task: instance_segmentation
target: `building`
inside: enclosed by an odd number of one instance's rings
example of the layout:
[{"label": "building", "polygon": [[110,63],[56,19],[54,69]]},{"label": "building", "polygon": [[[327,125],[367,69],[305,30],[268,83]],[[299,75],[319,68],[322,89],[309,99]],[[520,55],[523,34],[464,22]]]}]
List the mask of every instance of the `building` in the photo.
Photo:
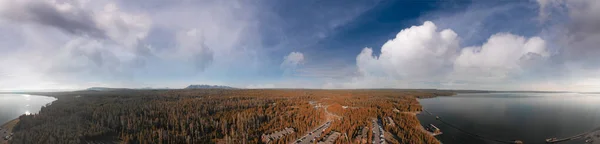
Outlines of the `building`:
[{"label": "building", "polygon": [[275,133],[268,134],[264,134],[261,136],[261,140],[265,143],[269,143],[270,141],[279,139],[289,134],[291,134],[295,132],[293,128],[289,128],[289,127],[283,130],[274,132]]}]

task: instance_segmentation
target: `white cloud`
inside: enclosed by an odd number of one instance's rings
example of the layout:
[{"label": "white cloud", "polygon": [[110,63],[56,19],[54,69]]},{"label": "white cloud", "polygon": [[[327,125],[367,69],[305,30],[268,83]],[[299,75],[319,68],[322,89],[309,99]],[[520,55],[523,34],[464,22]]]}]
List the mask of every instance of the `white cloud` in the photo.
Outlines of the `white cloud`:
[{"label": "white cloud", "polygon": [[[6,46],[0,48],[0,89],[38,89],[62,87],[83,88],[94,85],[86,85],[90,81],[115,86],[136,86],[127,84],[136,84],[161,83],[188,83],[192,81],[214,81],[213,77],[243,77],[261,69],[261,62],[268,58],[261,53],[261,35],[258,31],[260,22],[255,14],[256,3],[241,1],[146,1],[104,1],[70,0],[66,1],[54,0],[0,0],[0,32],[9,36],[0,36],[0,45]],[[165,45],[157,45],[150,37],[153,31],[166,31],[153,38],[167,38]],[[154,5],[160,3],[160,7],[145,7],[140,5]],[[46,85],[37,85],[43,83],[53,83]]]},{"label": "white cloud", "polygon": [[291,52],[291,53],[284,57],[284,59],[280,66],[283,69],[287,72],[290,72],[294,70],[300,65],[304,64],[305,60],[304,58],[304,54],[300,52]]},{"label": "white cloud", "polygon": [[[523,29],[505,29],[499,32],[483,28],[489,16],[504,13],[522,5],[506,5],[480,11],[466,11],[444,16],[442,21],[428,22],[404,29],[380,48],[364,48],[356,57],[356,66],[340,67],[327,66],[327,62],[317,62],[325,66],[316,67],[307,62],[306,53],[292,52],[285,56],[283,62],[270,60],[269,52],[263,48],[292,47],[305,48],[322,38],[330,36],[343,24],[371,7],[363,8],[345,17],[330,20],[328,16],[311,19],[323,22],[306,26],[302,23],[287,23],[287,17],[278,17],[268,11],[256,11],[261,8],[253,2],[233,1],[147,2],[151,5],[160,5],[151,9],[139,5],[140,1],[36,0],[0,0],[0,32],[6,35],[0,38],[0,89],[59,88],[80,88],[93,85],[89,81],[105,85],[134,84],[131,80],[140,74],[141,83],[146,83],[148,78],[159,78],[182,74],[194,81],[210,81],[213,76],[220,78],[224,76],[252,77],[267,67],[277,66],[287,74],[293,73],[295,77],[285,77],[279,81],[271,81],[264,85],[251,85],[247,87],[294,87],[359,88],[480,88],[484,89],[525,88],[538,90],[564,88],[572,90],[583,89],[592,90],[599,87],[600,46],[600,0],[538,0],[540,8],[539,16],[543,32],[537,36]],[[508,27],[518,27],[523,22],[517,20],[504,23]],[[262,46],[273,41],[282,41],[274,46]],[[525,37],[502,31],[523,32]],[[331,16],[343,15],[348,13],[338,13]],[[488,38],[481,35],[495,34]],[[268,38],[262,39],[264,35],[272,35]],[[267,74],[259,74],[265,78]]]},{"label": "white cloud", "polygon": [[504,87],[509,83],[513,83],[515,78],[529,74],[527,72],[543,64],[551,56],[546,47],[546,42],[539,37],[527,38],[507,33],[498,33],[491,36],[482,46],[472,46],[459,49],[459,36],[450,29],[438,30],[433,22],[426,22],[422,25],[410,27],[399,32],[396,37],[382,45],[380,56],[374,56],[372,48],[364,48],[356,59],[358,70],[362,75],[352,78],[347,82],[343,82],[337,85],[333,83],[325,85],[329,87],[362,88],[463,88],[482,88],[486,89]]},{"label": "white cloud", "polygon": [[537,61],[548,58],[550,55],[546,48],[546,45],[544,40],[538,37],[526,38],[506,33],[500,33],[491,36],[486,43],[481,46],[467,47],[462,49],[459,55],[454,62],[454,72],[451,79],[475,82],[495,81],[507,79],[519,74],[531,66]]},{"label": "white cloud", "polygon": [[357,57],[357,66],[360,73],[364,75],[382,76],[389,76],[395,79],[422,79],[428,77],[435,77],[439,75],[449,67],[454,57],[459,46],[459,39],[456,33],[449,29],[442,30],[438,30],[436,26],[431,22],[427,21],[423,25],[410,27],[399,32],[394,39],[390,40],[383,45],[379,56],[374,56],[371,48],[365,48]]},{"label": "white cloud", "polygon": [[[1,48],[0,67],[5,78],[0,81],[0,89],[37,89],[65,87],[74,88],[84,88],[91,85],[84,85],[88,80],[116,86],[120,83],[134,84],[146,80],[146,76],[139,74],[159,74],[174,71],[186,71],[180,73],[187,74],[203,71],[214,62],[214,57],[220,56],[220,65],[234,67],[238,65],[251,65],[252,59],[246,56],[253,54],[248,46],[257,46],[249,44],[240,45],[243,38],[248,34],[257,35],[247,27],[252,23],[245,22],[249,19],[238,20],[233,11],[237,10],[244,11],[243,15],[250,15],[252,11],[246,11],[239,9],[229,9],[224,7],[225,3],[205,5],[211,9],[197,9],[191,10],[191,6],[174,5],[166,9],[161,9],[150,11],[126,9],[127,7],[108,1],[84,1],[26,0],[20,1],[0,0],[0,33],[7,32],[12,37],[1,37],[0,44],[10,46],[10,48]],[[183,33],[170,36],[174,45],[160,50],[148,39],[149,31],[158,27],[176,33]],[[196,35],[188,35],[194,28],[198,28]],[[34,84],[49,83],[53,84],[40,86]],[[16,65],[22,69],[19,70],[11,68]],[[134,77],[141,77],[137,81]],[[81,85],[72,85],[74,82]],[[185,12],[181,10],[190,10]]]}]

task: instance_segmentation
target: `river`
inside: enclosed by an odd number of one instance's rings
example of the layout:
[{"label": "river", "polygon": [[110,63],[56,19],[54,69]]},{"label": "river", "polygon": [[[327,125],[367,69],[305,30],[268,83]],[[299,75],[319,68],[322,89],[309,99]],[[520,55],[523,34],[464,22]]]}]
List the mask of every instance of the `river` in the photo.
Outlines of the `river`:
[{"label": "river", "polygon": [[[469,133],[480,135],[486,138],[479,138],[460,131],[447,124],[445,124],[425,112],[418,115],[422,125],[426,126],[430,124],[434,124],[442,130],[443,134],[436,137],[443,143],[447,144],[478,143],[500,143],[489,139],[502,140],[520,140],[527,144],[545,143],[545,139],[554,137],[559,138],[568,137],[589,131],[594,129],[600,127],[600,94],[554,93],[477,93],[475,94],[460,94],[448,97],[438,97],[426,99],[418,99],[423,109],[439,117],[446,122]],[[583,143],[584,139],[580,139],[573,141],[568,141],[563,143]]]},{"label": "river", "polygon": [[39,112],[40,108],[58,99],[52,97],[42,96],[23,94],[0,94],[0,125],[1,125],[24,114],[33,114]]}]

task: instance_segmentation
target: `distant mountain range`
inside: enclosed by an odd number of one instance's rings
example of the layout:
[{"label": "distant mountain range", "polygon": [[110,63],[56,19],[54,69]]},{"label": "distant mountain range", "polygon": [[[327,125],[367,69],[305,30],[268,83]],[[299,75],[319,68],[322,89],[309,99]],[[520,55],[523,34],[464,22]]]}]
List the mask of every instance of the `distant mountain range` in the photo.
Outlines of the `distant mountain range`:
[{"label": "distant mountain range", "polygon": [[91,87],[84,90],[87,91],[110,91],[125,90],[131,90],[127,88],[116,88],[100,87]]},{"label": "distant mountain range", "polygon": [[[149,87],[139,88],[118,88],[100,87],[92,87],[88,88],[81,91],[112,91],[131,90],[164,90],[173,89],[171,88],[165,87],[167,88],[153,88]],[[187,87],[183,89],[238,89],[236,88],[227,86],[215,85],[190,85]]]},{"label": "distant mountain range", "polygon": [[82,90],[84,91],[110,91],[127,90],[165,90],[172,89],[167,87],[163,88],[154,88],[150,87],[138,88],[116,88],[100,87],[93,87]]},{"label": "distant mountain range", "polygon": [[164,90],[173,89],[168,87],[160,88],[146,87],[142,87],[144,88],[137,88],[135,89],[144,90]]},{"label": "distant mountain range", "polygon": [[238,89],[236,88],[227,86],[215,85],[190,85],[184,89]]}]

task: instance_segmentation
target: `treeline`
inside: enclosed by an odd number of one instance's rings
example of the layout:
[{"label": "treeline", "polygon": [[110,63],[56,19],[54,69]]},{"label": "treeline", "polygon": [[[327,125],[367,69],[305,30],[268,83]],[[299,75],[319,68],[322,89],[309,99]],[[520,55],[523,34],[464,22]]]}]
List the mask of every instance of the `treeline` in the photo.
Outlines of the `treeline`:
[{"label": "treeline", "polygon": [[[36,93],[42,95],[54,96],[59,99],[47,107],[43,107],[38,114],[20,116],[21,121],[14,128],[14,137],[11,143],[237,143],[261,143],[260,136],[265,133],[270,133],[289,127],[294,128],[296,132],[273,142],[278,143],[289,143],[302,136],[309,131],[325,122],[327,116],[324,110],[315,108],[308,101],[316,101],[326,104],[338,104],[342,106],[349,106],[353,108],[339,109],[335,113],[340,115],[341,119],[335,121],[330,129],[343,133],[336,143],[341,143],[346,139],[345,134],[351,137],[358,136],[360,126],[370,126],[370,118],[391,115],[394,108],[403,111],[419,111],[421,107],[417,103],[415,97],[429,97],[437,95],[448,95],[449,93],[435,93],[419,91],[379,90],[234,90],[205,89],[203,90],[132,90],[101,92],[90,91],[49,93]],[[405,132],[395,132],[399,137],[399,142],[411,142],[428,143],[436,139],[426,135],[404,133],[419,133],[415,130],[414,124],[419,124],[415,117],[394,116],[394,120],[401,119],[405,121],[398,120],[398,131]]]},{"label": "treeline", "polygon": [[348,135],[349,139],[340,139],[335,143],[348,143],[348,141],[354,141],[360,134],[361,127],[367,126],[369,129],[368,143],[372,142],[372,120],[377,118],[381,120],[388,116],[393,118],[395,122],[394,126],[387,126],[384,124],[384,129],[392,134],[391,136],[386,136],[386,140],[391,143],[409,143],[413,144],[428,143],[439,143],[436,139],[418,129],[420,123],[415,115],[405,114],[407,112],[415,112],[423,110],[415,98],[428,98],[438,96],[454,95],[450,92],[426,91],[411,91],[389,90],[366,90],[360,91],[349,91],[345,94],[329,97],[324,102],[331,103],[328,109],[332,113],[341,115],[342,119],[334,121],[331,130],[337,131],[342,133]]}]

